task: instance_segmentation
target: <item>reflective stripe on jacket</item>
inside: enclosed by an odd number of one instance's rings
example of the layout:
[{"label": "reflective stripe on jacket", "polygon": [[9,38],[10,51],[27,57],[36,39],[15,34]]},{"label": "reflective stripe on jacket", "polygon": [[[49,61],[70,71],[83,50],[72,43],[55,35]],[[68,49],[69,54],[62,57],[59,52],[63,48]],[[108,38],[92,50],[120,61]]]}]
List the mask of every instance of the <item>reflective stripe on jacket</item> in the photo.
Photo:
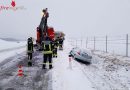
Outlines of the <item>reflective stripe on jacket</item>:
[{"label": "reflective stripe on jacket", "polygon": [[27,52],[29,53],[33,53],[33,51],[28,50]]},{"label": "reflective stripe on jacket", "polygon": [[52,51],[43,51],[43,54],[52,54]]},{"label": "reflective stripe on jacket", "polygon": [[51,45],[52,44],[48,44],[49,46],[49,50],[44,50],[46,49],[46,45],[44,43],[44,49],[43,54],[52,54]]}]

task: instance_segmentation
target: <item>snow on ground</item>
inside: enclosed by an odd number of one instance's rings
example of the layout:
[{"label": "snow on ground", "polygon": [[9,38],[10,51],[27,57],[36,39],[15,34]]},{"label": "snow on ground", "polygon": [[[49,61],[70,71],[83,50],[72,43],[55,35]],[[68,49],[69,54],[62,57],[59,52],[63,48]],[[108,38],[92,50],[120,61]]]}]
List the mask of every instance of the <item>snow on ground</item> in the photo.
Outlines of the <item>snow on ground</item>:
[{"label": "snow on ground", "polygon": [[52,70],[53,74],[52,72],[53,84],[52,83],[53,87],[53,90],[94,90],[94,88],[91,84],[91,83],[88,79],[83,73],[77,65],[73,63],[74,62],[76,61],[73,61],[72,63],[72,67],[71,69],[71,64],[69,63],[68,54],[71,48],[71,46],[65,42],[64,51],[59,51],[58,54],[58,58],[53,60],[54,64],[54,69]]},{"label": "snow on ground", "polygon": [[115,89],[118,90],[129,90],[130,88],[130,76],[129,78],[130,74],[130,58],[128,57],[121,56],[117,55],[113,54],[115,55],[109,53],[105,53],[100,51],[92,51],[93,57],[93,64],[94,66],[99,68],[102,72],[98,71],[98,73],[99,73],[101,77],[102,75],[104,79],[107,80],[108,83],[110,84],[111,88],[115,90]]},{"label": "snow on ground", "polygon": [[26,50],[25,47],[23,48],[18,49],[5,52],[1,53],[0,54],[1,58],[0,56],[0,62],[1,62],[7,58],[12,57],[10,56],[15,56],[16,54],[16,57],[18,53],[19,54],[25,51]]},{"label": "snow on ground", "polygon": [[0,52],[2,52],[2,51],[14,48],[22,46],[25,46],[26,44],[26,42],[24,41],[15,42],[7,41],[0,39],[0,44],[1,42],[0,48]]},{"label": "snow on ground", "polygon": [[[53,90],[130,90],[130,62],[129,64],[130,58],[128,57],[126,57],[114,55],[107,53],[106,53],[99,51],[95,51],[87,50],[92,53],[91,54],[93,58],[92,60],[92,64],[90,65],[88,65],[82,64],[72,59],[72,61],[70,64],[69,61],[68,54],[72,47],[67,41],[65,43],[64,50],[58,52],[58,58],[53,60],[54,64],[54,69],[52,70],[53,86]],[[69,66],[71,65],[72,67]]]},{"label": "snow on ground", "polygon": [[[46,70],[41,69],[43,65],[39,64],[43,62],[43,56],[42,52],[35,52],[33,53],[33,57],[32,61],[33,65],[32,67],[28,67],[27,62],[28,61],[27,56],[25,52],[24,52],[20,54],[19,54],[16,56],[9,57],[9,58],[4,60],[4,62],[0,63],[0,90],[52,90],[52,84],[51,86],[52,82],[51,84],[52,79],[51,77],[51,73],[48,73],[52,71],[48,69]],[[22,77],[18,76],[18,75],[20,68],[17,67],[20,65],[22,65],[23,75]]]},{"label": "snow on ground", "polygon": [[0,44],[1,42],[0,49],[0,54],[1,58],[0,56],[0,62],[1,62],[5,59],[12,56],[16,55],[26,50],[25,45],[26,47],[26,42],[25,41],[15,42],[10,42],[12,41],[8,42],[10,41],[5,41],[0,39]]},{"label": "snow on ground", "polygon": [[[62,51],[58,51],[58,58],[54,58],[53,60],[53,64],[54,68],[51,70],[49,70],[49,74],[46,74],[52,76],[52,89],[55,90],[130,90],[130,58],[113,54],[105,53],[106,52],[87,50],[92,53],[91,54],[93,58],[92,60],[92,64],[90,65],[88,65],[82,64],[72,59],[71,64],[69,61],[68,55],[69,51],[73,48],[67,41],[65,41],[64,50]],[[2,52],[0,52],[0,61],[2,62],[5,58],[13,56],[13,55],[17,57],[21,52],[25,51],[25,47],[23,47],[18,49],[9,50]],[[43,62],[42,61],[42,53],[40,56],[38,53],[34,56],[36,60],[40,60],[39,63]],[[48,83],[51,83],[51,79],[45,79],[48,80]],[[14,61],[6,63],[9,65],[8,63],[14,63],[12,62],[17,60],[13,59],[13,60]],[[33,66],[29,71],[32,69],[32,70],[36,70],[35,69]],[[14,47],[19,47],[19,45],[15,45]],[[37,55],[38,54],[41,59],[38,58]],[[37,66],[38,70],[41,69],[41,65],[39,69]],[[45,87],[51,87],[49,85]],[[23,60],[24,60],[26,61],[27,60],[23,58]],[[7,45],[11,45],[11,43]],[[3,45],[6,43],[2,43]],[[23,56],[26,57],[26,55]],[[35,62],[34,66],[36,64]],[[23,44],[24,45],[27,43]],[[22,57],[21,54],[20,56]],[[38,78],[37,76],[36,79]],[[38,82],[33,82],[36,83]],[[51,90],[50,88],[49,90]]]}]

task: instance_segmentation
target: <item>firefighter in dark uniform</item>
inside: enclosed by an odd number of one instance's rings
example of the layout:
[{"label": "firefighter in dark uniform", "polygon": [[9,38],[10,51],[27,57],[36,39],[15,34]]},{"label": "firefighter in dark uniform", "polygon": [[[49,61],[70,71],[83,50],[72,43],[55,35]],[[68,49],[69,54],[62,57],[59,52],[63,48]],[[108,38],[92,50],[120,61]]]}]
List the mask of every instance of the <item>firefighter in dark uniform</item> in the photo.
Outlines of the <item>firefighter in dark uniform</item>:
[{"label": "firefighter in dark uniform", "polygon": [[55,40],[55,42],[58,49],[59,46],[59,38],[58,36]]},{"label": "firefighter in dark uniform", "polygon": [[27,44],[27,48],[28,60],[28,66],[32,66],[32,58],[33,48],[33,44],[32,37],[31,37],[29,38],[28,39]]},{"label": "firefighter in dark uniform", "polygon": [[58,41],[56,40],[54,40],[52,44],[53,50],[53,57],[57,57],[57,53]]},{"label": "firefighter in dark uniform", "polygon": [[59,39],[59,49],[62,50],[63,48],[63,38],[61,36]]},{"label": "firefighter in dark uniform", "polygon": [[54,38],[52,41],[52,57],[55,57],[54,52]]},{"label": "firefighter in dark uniform", "polygon": [[54,54],[56,58],[57,56],[57,50],[59,42],[56,40],[54,42]]},{"label": "firefighter in dark uniform", "polygon": [[43,60],[44,58],[43,63],[43,67],[41,68],[46,69],[46,64],[48,60],[49,62],[49,69],[52,69],[52,42],[49,37],[45,37],[45,41],[42,42],[43,52],[43,58],[44,56]]}]

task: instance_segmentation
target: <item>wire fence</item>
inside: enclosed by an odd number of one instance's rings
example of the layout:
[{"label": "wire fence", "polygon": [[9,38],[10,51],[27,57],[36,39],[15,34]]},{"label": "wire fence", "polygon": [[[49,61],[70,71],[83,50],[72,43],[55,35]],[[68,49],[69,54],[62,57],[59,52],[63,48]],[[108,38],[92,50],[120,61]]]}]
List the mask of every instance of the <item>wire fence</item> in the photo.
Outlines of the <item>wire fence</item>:
[{"label": "wire fence", "polygon": [[117,54],[125,56],[128,56],[126,57],[130,56],[130,47],[129,49],[130,43],[130,37],[127,33],[126,35],[118,36],[107,36],[107,35],[102,37],[98,37],[96,36],[92,37],[80,38],[70,38],[71,45],[75,47],[80,47],[87,48],[95,50],[99,50],[104,51],[107,53],[109,52],[110,53]]}]

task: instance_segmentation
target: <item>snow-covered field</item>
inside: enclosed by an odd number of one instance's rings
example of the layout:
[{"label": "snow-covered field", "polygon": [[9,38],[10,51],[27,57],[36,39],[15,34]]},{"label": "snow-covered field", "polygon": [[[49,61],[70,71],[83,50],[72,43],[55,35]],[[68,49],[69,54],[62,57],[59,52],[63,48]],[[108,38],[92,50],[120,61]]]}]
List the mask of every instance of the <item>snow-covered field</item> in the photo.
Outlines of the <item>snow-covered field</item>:
[{"label": "snow-covered field", "polygon": [[0,40],[0,44],[1,42],[0,49],[0,62],[1,62],[5,59],[12,56],[16,55],[26,50],[26,46],[25,48],[26,44],[26,42],[25,41],[13,42],[9,41],[5,41],[1,39]]},{"label": "snow-covered field", "polygon": [[11,41],[7,41],[0,39],[0,44],[1,42],[0,48],[0,52],[6,51],[12,49],[13,49],[27,45],[26,44],[26,42],[24,41],[15,41],[17,42]]}]

